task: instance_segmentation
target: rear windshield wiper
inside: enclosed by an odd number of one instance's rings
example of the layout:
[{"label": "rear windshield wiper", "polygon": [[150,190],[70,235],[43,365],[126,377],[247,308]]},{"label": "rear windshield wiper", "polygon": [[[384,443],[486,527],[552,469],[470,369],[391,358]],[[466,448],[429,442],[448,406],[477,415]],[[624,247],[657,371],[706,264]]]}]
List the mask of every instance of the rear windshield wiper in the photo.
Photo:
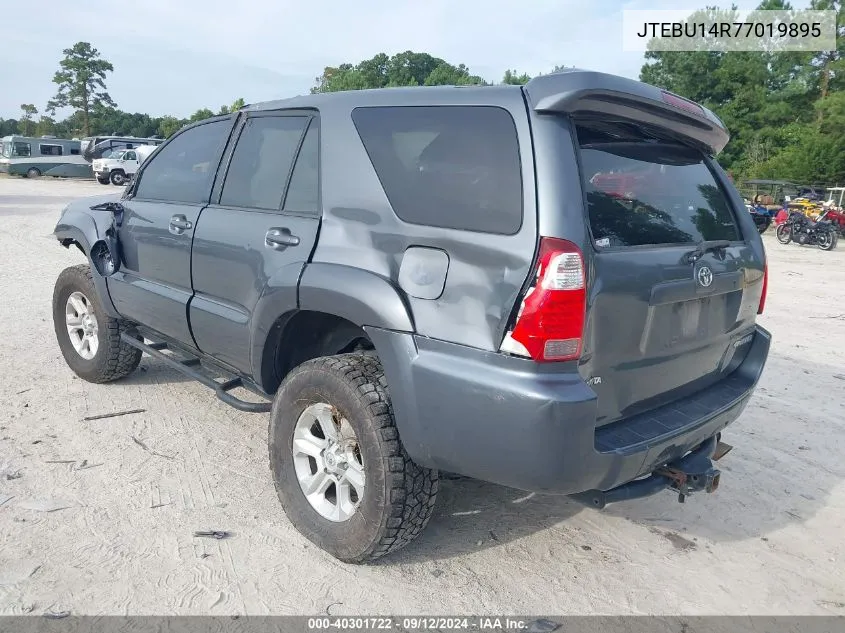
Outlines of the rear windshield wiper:
[{"label": "rear windshield wiper", "polygon": [[732,243],[728,240],[711,240],[698,243],[696,249],[687,253],[685,258],[688,263],[694,263],[708,252],[726,249]]}]

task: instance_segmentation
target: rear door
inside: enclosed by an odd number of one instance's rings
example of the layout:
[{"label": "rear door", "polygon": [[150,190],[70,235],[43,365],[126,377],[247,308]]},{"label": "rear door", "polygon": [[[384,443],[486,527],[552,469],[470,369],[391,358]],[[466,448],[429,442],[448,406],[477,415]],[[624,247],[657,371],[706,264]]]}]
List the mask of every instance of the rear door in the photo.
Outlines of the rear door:
[{"label": "rear door", "polygon": [[591,245],[586,331],[580,371],[598,393],[598,425],[604,424],[657,407],[712,385],[735,368],[748,349],[760,298],[760,273],[763,263],[744,233],[727,183],[711,160],[700,151],[654,131],[628,123],[597,120],[575,121],[574,128]]},{"label": "rear door", "polygon": [[177,133],[157,155],[145,165],[128,197],[121,201],[125,211],[118,232],[122,258],[121,270],[108,278],[109,292],[118,312],[125,317],[152,328],[185,344],[193,345],[187,317],[187,308],[191,295],[191,242],[200,212],[208,202],[222,153],[232,128],[234,116],[204,122]]},{"label": "rear door", "polygon": [[203,211],[194,237],[192,259],[194,297],[190,305],[190,324],[199,349],[244,372],[250,372],[250,324],[256,306],[272,277],[282,275],[289,288],[287,310],[297,308],[297,280],[313,249],[319,225],[319,120],[310,112],[250,112],[243,120],[225,177],[215,192],[213,204]]}]

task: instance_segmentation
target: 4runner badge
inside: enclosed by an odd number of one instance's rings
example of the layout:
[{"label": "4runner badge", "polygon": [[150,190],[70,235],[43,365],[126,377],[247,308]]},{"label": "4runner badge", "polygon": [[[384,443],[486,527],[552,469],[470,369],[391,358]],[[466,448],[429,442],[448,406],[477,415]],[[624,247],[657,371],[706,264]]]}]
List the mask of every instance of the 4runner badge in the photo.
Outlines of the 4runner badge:
[{"label": "4runner badge", "polygon": [[586,381],[587,385],[593,386],[594,385],[602,384],[602,378],[597,376],[596,377],[592,377],[590,378]]}]

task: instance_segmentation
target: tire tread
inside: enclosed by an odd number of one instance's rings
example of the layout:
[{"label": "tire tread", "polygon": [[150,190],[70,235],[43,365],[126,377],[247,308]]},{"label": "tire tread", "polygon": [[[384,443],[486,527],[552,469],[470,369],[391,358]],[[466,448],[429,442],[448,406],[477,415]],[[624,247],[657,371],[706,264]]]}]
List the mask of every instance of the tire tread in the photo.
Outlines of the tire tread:
[{"label": "tire tread", "polygon": [[374,354],[356,352],[342,355],[322,357],[307,361],[296,368],[291,373],[321,371],[329,372],[342,378],[356,393],[369,411],[376,436],[380,438],[382,446],[382,457],[387,489],[384,517],[378,536],[370,548],[352,562],[368,562],[400,549],[412,541],[424,530],[432,515],[439,486],[439,475],[437,471],[422,467],[413,462],[402,445],[394,420],[393,410],[380,360]]},{"label": "tire tread", "polygon": [[[125,321],[105,316],[100,328],[106,332],[104,349],[105,355],[104,362],[98,364],[95,372],[84,377],[91,383],[106,383],[120,379],[132,373],[139,365],[142,354],[140,350],[124,343],[121,339],[121,334],[132,329],[134,325]],[[93,303],[101,301],[95,289],[90,265],[80,264],[66,269],[59,275],[54,293],[54,304],[57,299],[61,288],[66,281],[85,293]],[[102,308],[97,320],[103,320]]]}]

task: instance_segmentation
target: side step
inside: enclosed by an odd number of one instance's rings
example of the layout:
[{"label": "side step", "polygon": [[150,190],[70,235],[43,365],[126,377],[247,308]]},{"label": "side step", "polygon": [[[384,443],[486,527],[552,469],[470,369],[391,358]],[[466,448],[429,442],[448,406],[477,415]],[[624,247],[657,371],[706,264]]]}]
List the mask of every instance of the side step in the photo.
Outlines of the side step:
[{"label": "side step", "polygon": [[126,332],[120,335],[122,341],[161,361],[192,379],[197,381],[213,390],[218,398],[225,403],[241,411],[257,413],[265,413],[270,411],[272,406],[271,402],[251,402],[240,399],[228,392],[239,387],[243,387],[265,398],[263,394],[258,393],[239,377],[228,378],[225,382],[219,382],[195,368],[201,366],[201,359],[196,357],[180,358],[162,352],[168,348],[167,342],[158,342],[146,343],[131,336]]}]

